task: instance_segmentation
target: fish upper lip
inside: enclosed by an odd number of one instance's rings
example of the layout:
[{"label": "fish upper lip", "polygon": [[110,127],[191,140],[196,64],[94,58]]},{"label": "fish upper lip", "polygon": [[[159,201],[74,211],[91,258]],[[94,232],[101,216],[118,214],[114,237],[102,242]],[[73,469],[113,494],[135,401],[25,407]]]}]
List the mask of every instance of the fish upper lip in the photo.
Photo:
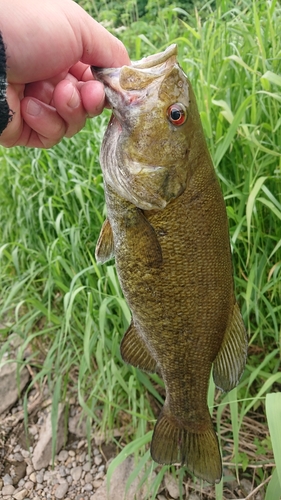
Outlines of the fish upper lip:
[{"label": "fish upper lip", "polygon": [[[159,54],[154,54],[135,62],[132,62],[131,66],[125,65],[129,67],[134,68],[141,70],[147,69],[151,69],[164,63],[173,56],[176,58],[177,54],[177,44],[172,44],[164,51]],[[91,65],[91,70],[94,77],[101,78],[98,74],[99,72],[102,73],[102,76],[116,71],[120,72],[121,67],[117,68],[103,68],[96,66]]]},{"label": "fish upper lip", "polygon": [[[151,80],[157,79],[165,74],[176,63],[177,47],[174,43],[164,51],[159,54],[151,55],[136,62],[132,62],[132,66],[125,65],[118,68],[102,68],[94,66],[91,66],[91,70],[94,78],[113,90],[124,95],[133,92],[140,94],[144,89],[143,85],[139,88],[128,87],[123,88],[120,84],[120,75],[125,68],[140,74],[140,80],[141,78],[141,74],[151,76]],[[133,102],[130,99],[130,104]]]}]

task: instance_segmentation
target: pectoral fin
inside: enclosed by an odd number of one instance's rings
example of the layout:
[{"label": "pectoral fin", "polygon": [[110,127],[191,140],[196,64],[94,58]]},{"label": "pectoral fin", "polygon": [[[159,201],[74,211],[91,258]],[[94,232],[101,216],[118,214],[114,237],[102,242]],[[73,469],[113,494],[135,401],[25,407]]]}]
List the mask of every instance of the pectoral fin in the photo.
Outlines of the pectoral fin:
[{"label": "pectoral fin", "polygon": [[154,229],[146,218],[142,211],[139,209],[135,209],[128,214],[126,223],[127,223],[126,233],[127,239],[132,247],[132,251],[135,253],[137,252],[140,258],[145,265],[149,267],[159,267],[162,263],[162,252],[161,247]]},{"label": "pectoral fin", "polygon": [[110,223],[108,219],[106,219],[103,224],[98,240],[96,247],[95,253],[96,261],[99,263],[104,263],[114,257],[114,246],[112,229]]},{"label": "pectoral fin", "polygon": [[245,366],[247,354],[247,337],[245,328],[241,314],[237,303],[235,303],[233,310],[232,319],[226,333],[220,350],[213,364],[213,378],[216,386],[226,392],[231,390],[237,385],[242,374]]},{"label": "pectoral fin", "polygon": [[153,357],[152,357],[145,344],[138,333],[136,328],[132,321],[122,340],[120,348],[122,358],[125,362],[143,370],[152,373],[156,371],[156,366],[157,364]]}]

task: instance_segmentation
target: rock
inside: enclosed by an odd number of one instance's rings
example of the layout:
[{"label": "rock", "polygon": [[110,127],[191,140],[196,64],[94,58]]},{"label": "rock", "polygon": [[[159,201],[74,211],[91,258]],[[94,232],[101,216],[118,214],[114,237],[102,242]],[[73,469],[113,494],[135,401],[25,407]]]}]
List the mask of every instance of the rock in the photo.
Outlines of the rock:
[{"label": "rock", "polygon": [[3,487],[1,492],[3,496],[8,495],[6,496],[10,495],[14,495],[13,494],[15,490],[14,486],[9,484]]},{"label": "rock", "polygon": [[92,484],[94,488],[95,489],[101,488],[99,487],[102,485],[103,481],[102,479],[95,479]]},{"label": "rock", "polygon": [[23,462],[24,460],[24,459],[21,453],[17,452],[15,453],[14,454],[14,460],[18,462]]},{"label": "rock", "polygon": [[[49,413],[44,424],[41,429],[38,442],[34,450],[33,455],[32,462],[35,470],[39,470],[45,467],[47,467],[52,457],[52,439],[53,433],[51,423],[51,413]],[[57,433],[56,452],[57,453],[59,452],[64,443],[64,405],[60,403],[58,411]]]},{"label": "rock", "polygon": [[3,482],[5,486],[8,485],[12,485],[13,483],[12,477],[8,474],[5,474],[2,479],[3,479]]},{"label": "rock", "polygon": [[44,477],[44,471],[41,471],[37,473],[36,476],[36,482],[39,483],[43,483]]},{"label": "rock", "polygon": [[88,483],[87,482],[84,486],[84,491],[88,491],[89,492],[93,490],[93,488],[92,484]]},{"label": "rock", "polygon": [[74,416],[69,417],[68,426],[68,428],[69,432],[75,435],[80,438],[85,438],[87,434],[86,427],[86,417],[82,418],[81,417],[81,411]]},{"label": "rock", "polygon": [[180,495],[178,481],[170,474],[166,474],[164,477],[164,484],[170,496],[174,499],[178,499]]},{"label": "rock", "polygon": [[34,487],[34,483],[31,481],[26,481],[24,484],[27,490],[32,490]]},{"label": "rock", "polygon": [[86,457],[86,452],[84,452],[80,454],[78,458],[79,463],[80,462],[84,462]]},{"label": "rock", "polygon": [[19,396],[19,391],[21,392],[27,383],[30,376],[28,370],[24,367],[20,369],[19,382],[19,389],[17,383],[17,365],[16,361],[11,363],[7,363],[1,366],[0,367],[0,414],[5,412],[7,410],[18,400]]},{"label": "rock", "polygon": [[16,500],[22,500],[26,497],[28,493],[27,488],[26,490],[25,488],[21,490],[16,493],[14,493],[13,498]]},{"label": "rock", "polygon": [[243,493],[243,495],[247,496],[248,495],[252,492],[252,483],[247,479],[243,478],[240,482],[240,487]]},{"label": "rock", "polygon": [[30,480],[34,483],[36,483],[36,473],[34,472],[32,472],[29,477]]},{"label": "rock", "polygon": [[27,475],[29,476],[33,471],[34,473],[34,469],[32,465],[27,465],[26,471],[26,475]]},{"label": "rock", "polygon": [[100,466],[103,460],[101,455],[98,455],[94,457],[94,463],[99,466],[99,464]]},{"label": "rock", "polygon": [[200,500],[200,496],[197,495],[197,493],[193,492],[189,495],[188,500]]},{"label": "rock", "polygon": [[[118,500],[141,500],[147,496],[149,486],[149,482],[153,482],[155,476],[155,472],[150,474],[149,478],[145,482],[141,488],[139,488],[139,484],[142,476],[140,475],[133,481],[127,490],[127,482],[131,474],[135,468],[135,464],[134,457],[130,455],[119,465],[116,468],[112,474],[111,479],[108,500],[116,500],[118,497]],[[101,489],[99,487],[98,491]]]},{"label": "rock", "polygon": [[21,461],[23,462],[10,462],[14,469],[13,481],[13,485],[18,485],[19,481],[23,478],[25,478],[27,465],[25,461]]},{"label": "rock", "polygon": [[58,485],[58,486],[55,491],[55,498],[58,499],[63,499],[68,490],[69,485],[67,484],[69,483],[65,483]]},{"label": "rock", "polygon": [[78,481],[81,477],[82,473],[82,467],[80,466],[78,466],[71,469],[71,475],[74,481]]},{"label": "rock", "polygon": [[93,481],[93,477],[91,473],[89,472],[87,472],[85,476],[85,482],[87,483],[91,483]]},{"label": "rock", "polygon": [[68,452],[69,451],[63,450],[61,451],[60,452],[57,457],[58,461],[65,462],[67,459],[69,455]]},{"label": "rock", "polygon": [[[103,485],[98,489],[96,491],[93,495],[90,496],[90,500],[108,500],[107,494],[107,490],[106,483]],[[115,497],[116,500],[117,500],[118,497]]]},{"label": "rock", "polygon": [[89,472],[91,468],[91,464],[89,461],[85,463],[82,467],[85,472]]}]

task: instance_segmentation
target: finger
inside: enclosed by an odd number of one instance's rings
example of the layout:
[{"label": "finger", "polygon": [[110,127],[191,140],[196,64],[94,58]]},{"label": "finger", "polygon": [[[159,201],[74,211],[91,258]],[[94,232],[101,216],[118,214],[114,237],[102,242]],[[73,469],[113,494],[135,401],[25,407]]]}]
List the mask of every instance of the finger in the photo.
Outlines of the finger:
[{"label": "finger", "polygon": [[71,82],[67,80],[63,80],[56,87],[53,94],[53,103],[57,111],[66,123],[67,125],[66,134],[65,132],[66,137],[71,137],[80,130],[81,130],[85,123],[87,117],[87,113],[83,105],[80,93],[76,85]]},{"label": "finger", "polygon": [[93,80],[93,77],[90,66],[81,62],[79,62],[73,66],[69,69],[69,74],[73,75],[78,81],[84,81]]},{"label": "finger", "polygon": [[105,93],[103,84],[99,82],[93,80],[80,84],[80,93],[83,105],[85,109],[88,116],[93,117],[98,115],[102,112],[105,105]]},{"label": "finger", "polygon": [[49,81],[40,81],[38,82],[30,83],[25,86],[25,91],[24,93],[25,97],[32,97],[47,104],[51,104],[52,99],[55,85]]},{"label": "finger", "polygon": [[49,148],[58,143],[64,136],[66,132],[67,126],[63,118],[59,115],[54,107],[46,104],[34,98],[26,97],[21,101],[21,114],[27,128],[31,132],[27,138],[27,132],[18,138],[17,145],[22,145],[32,147]]}]

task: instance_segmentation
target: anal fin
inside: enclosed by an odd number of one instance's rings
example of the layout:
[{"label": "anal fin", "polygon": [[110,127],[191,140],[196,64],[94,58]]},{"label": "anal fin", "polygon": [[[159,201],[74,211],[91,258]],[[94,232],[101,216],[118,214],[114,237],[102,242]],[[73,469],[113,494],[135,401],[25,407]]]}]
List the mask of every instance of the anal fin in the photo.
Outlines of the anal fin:
[{"label": "anal fin", "polygon": [[103,224],[98,240],[96,247],[95,254],[96,261],[99,263],[104,263],[114,257],[114,246],[112,229],[110,223],[108,219],[106,219]]},{"label": "anal fin", "polygon": [[226,392],[231,390],[237,385],[245,367],[247,354],[247,336],[243,320],[237,303],[234,303],[232,318],[228,328],[225,334],[223,342],[219,352],[213,364],[213,378],[216,386]]},{"label": "anal fin", "polygon": [[121,342],[120,350],[122,358],[125,362],[143,370],[150,373],[155,373],[157,364],[155,360],[151,355],[145,344],[138,333],[133,321],[132,321]]}]

